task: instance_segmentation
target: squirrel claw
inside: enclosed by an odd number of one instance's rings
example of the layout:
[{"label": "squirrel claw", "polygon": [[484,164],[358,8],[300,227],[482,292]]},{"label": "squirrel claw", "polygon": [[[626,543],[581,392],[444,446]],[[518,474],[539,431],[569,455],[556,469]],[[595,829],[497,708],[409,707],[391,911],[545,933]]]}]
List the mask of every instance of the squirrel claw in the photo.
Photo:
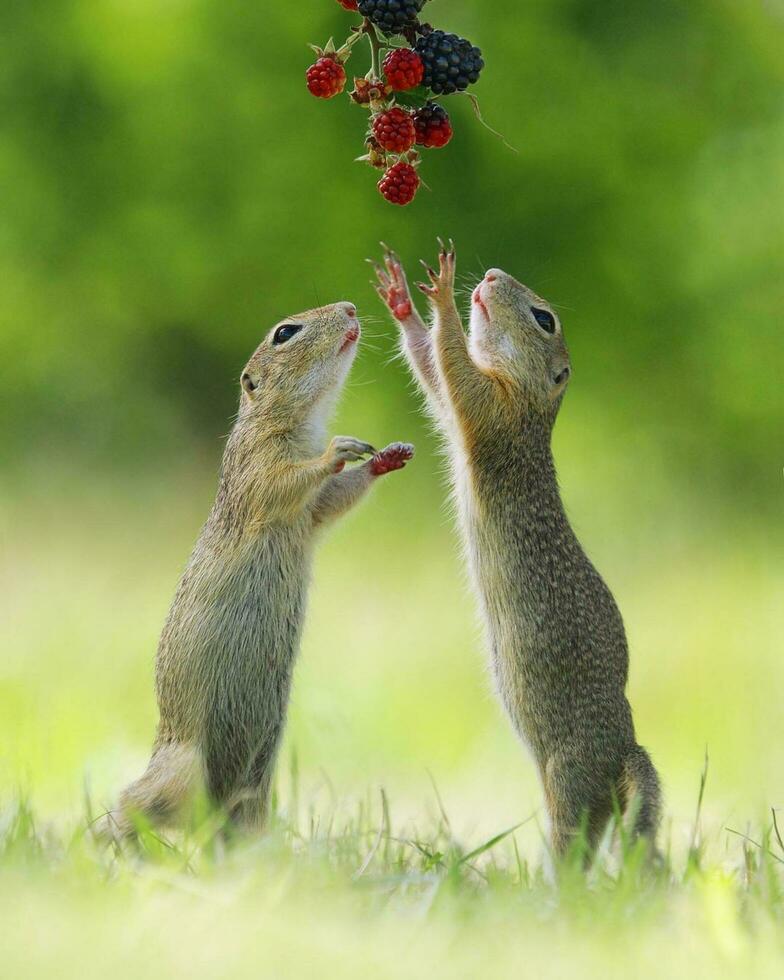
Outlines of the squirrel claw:
[{"label": "squirrel claw", "polygon": [[453,296],[455,279],[455,257],[454,244],[450,238],[449,251],[441,238],[437,239],[440,247],[439,258],[439,271],[437,272],[423,260],[420,260],[433,286],[428,286],[422,283],[417,283],[418,288],[434,302],[446,302],[451,300]]},{"label": "squirrel claw", "polygon": [[438,279],[438,275],[434,269],[424,260],[420,258],[420,262],[427,274],[433,284],[437,284]]}]

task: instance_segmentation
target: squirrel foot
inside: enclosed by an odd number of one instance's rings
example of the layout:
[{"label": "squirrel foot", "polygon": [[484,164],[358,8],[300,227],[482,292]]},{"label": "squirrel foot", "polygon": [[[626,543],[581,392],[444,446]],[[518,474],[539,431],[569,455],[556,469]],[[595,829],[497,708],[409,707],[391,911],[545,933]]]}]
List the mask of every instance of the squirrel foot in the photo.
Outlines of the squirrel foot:
[{"label": "squirrel foot", "polygon": [[375,454],[370,462],[371,468],[374,476],[380,476],[390,472],[404,468],[407,462],[413,458],[415,450],[413,445],[399,442],[391,444]]}]

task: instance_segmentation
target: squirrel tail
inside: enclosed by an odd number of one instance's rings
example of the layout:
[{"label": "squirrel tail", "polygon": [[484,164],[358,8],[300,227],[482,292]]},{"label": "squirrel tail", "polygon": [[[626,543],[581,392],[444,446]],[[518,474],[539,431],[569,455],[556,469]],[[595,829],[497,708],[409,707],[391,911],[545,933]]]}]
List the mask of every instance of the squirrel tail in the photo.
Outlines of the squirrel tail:
[{"label": "squirrel tail", "polygon": [[647,751],[636,744],[629,752],[624,761],[621,782],[621,796],[625,803],[625,811],[633,816],[632,834],[650,839],[654,845],[661,814],[661,791],[659,777]]}]

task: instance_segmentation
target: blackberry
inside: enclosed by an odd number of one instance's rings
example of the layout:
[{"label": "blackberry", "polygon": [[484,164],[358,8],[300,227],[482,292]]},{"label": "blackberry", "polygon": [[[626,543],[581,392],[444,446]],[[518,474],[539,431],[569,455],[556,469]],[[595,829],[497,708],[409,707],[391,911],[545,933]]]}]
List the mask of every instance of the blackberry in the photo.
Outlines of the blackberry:
[{"label": "blackberry", "polygon": [[435,93],[445,95],[464,90],[471,84],[476,82],[484,65],[480,49],[472,45],[471,42],[454,34],[449,34],[439,30],[434,31],[418,39],[415,45],[416,52],[420,55],[425,67],[423,84]]},{"label": "blackberry", "polygon": [[453,131],[449,116],[441,106],[431,101],[424,106],[418,109],[412,114],[416,135],[416,144],[430,148],[439,148],[444,146],[452,139]]},{"label": "blackberry", "polygon": [[414,26],[417,22],[418,16],[426,0],[358,0],[358,8],[360,13],[367,18],[385,34],[397,34],[405,29]]}]

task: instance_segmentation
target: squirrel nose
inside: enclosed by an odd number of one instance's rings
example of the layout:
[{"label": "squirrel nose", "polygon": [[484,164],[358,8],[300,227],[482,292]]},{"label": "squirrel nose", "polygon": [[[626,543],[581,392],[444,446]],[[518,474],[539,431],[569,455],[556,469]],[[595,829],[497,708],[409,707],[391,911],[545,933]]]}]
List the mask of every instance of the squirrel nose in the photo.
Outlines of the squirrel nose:
[{"label": "squirrel nose", "polygon": [[335,305],[344,311],[347,316],[351,319],[355,319],[357,315],[357,310],[356,306],[352,303],[348,302],[341,302]]},{"label": "squirrel nose", "polygon": [[495,268],[491,268],[486,272],[485,277],[486,282],[493,282],[500,278],[504,276],[504,274],[502,270]]}]

